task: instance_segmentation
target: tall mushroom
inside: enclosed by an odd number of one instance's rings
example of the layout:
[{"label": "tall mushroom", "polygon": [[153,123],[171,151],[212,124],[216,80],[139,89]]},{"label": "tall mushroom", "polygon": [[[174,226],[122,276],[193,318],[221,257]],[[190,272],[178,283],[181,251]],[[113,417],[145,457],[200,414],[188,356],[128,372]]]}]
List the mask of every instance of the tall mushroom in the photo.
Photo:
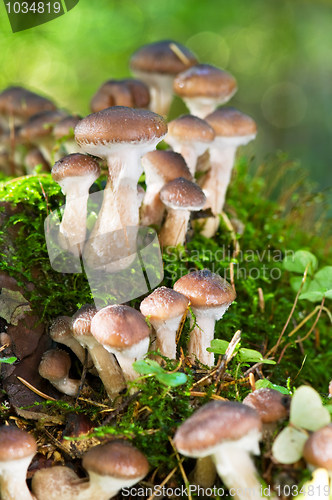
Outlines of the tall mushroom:
[{"label": "tall mushroom", "polygon": [[135,108],[147,108],[150,101],[150,94],[147,86],[143,81],[132,79],[124,79],[122,80],[110,80],[105,82],[99,89],[93,97],[90,104],[91,110],[94,113],[112,106],[125,106]]},{"label": "tall mushroom", "polygon": [[[226,280],[215,273],[206,269],[204,270],[195,271],[181,277],[174,285],[174,289],[184,295],[190,300],[192,309],[196,317],[197,324],[191,333],[188,348],[188,352],[191,358],[192,362],[195,362],[195,355],[199,361],[205,365],[210,366],[214,366],[214,354],[205,350],[211,345],[214,335],[215,321],[220,320],[236,297],[236,293],[230,284]],[[191,322],[193,325],[193,320],[191,317]]]}]

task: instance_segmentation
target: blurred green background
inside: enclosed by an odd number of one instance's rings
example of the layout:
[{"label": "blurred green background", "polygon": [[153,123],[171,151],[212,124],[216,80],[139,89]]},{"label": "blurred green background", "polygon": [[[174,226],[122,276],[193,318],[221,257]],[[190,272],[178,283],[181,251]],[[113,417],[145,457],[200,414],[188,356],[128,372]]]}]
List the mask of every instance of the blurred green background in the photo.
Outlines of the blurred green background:
[{"label": "blurred green background", "polygon": [[[227,69],[235,75],[240,88],[230,103],[257,119],[259,130],[257,140],[248,148],[255,153],[256,166],[269,154],[279,150],[288,151],[291,158],[299,159],[304,167],[310,169],[312,178],[318,182],[321,188],[330,188],[332,184],[332,2],[325,0],[99,0],[95,2],[80,0],[79,5],[62,17],[39,27],[12,34],[3,2],[0,6],[0,89],[12,84],[21,84],[52,97],[58,105],[82,114],[89,113],[89,99],[105,79],[129,76],[128,61],[132,52],[140,45],[160,39],[171,38],[187,45],[201,60]],[[171,116],[184,111],[184,106],[178,99],[172,105]]]}]

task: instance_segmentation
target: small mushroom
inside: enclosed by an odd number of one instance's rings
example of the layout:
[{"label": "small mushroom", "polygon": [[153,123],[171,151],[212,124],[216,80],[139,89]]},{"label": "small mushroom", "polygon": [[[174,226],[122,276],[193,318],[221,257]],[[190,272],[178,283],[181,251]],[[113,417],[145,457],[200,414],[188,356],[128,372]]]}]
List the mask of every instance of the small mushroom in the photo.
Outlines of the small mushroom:
[{"label": "small mushroom", "polygon": [[82,118],[76,115],[71,115],[65,117],[56,124],[53,130],[53,134],[56,141],[61,141],[68,155],[75,153],[83,153],[82,149],[78,145],[74,137],[74,132],[75,128],[78,123]]},{"label": "small mushroom", "polygon": [[143,81],[132,79],[123,79],[121,80],[110,80],[105,82],[99,89],[93,97],[90,104],[91,110],[94,113],[113,106],[124,106],[134,108],[147,108],[150,101],[150,95],[148,86]]},{"label": "small mushroom", "polygon": [[332,424],[328,424],[330,425],[325,426],[311,434],[307,440],[304,445],[303,452],[303,456],[306,461],[309,465],[312,470],[319,468],[324,469],[328,471],[330,478],[332,474]]},{"label": "small mushroom", "polygon": [[72,320],[69,316],[60,316],[55,319],[51,325],[49,333],[51,337],[55,342],[65,345],[71,349],[76,355],[83,365],[85,361],[85,350],[76,339],[72,336],[71,324]]},{"label": "small mushroom", "polygon": [[69,379],[69,372],[71,365],[71,360],[69,354],[63,350],[53,349],[44,353],[40,363],[38,371],[41,376],[48,381],[61,392],[72,397],[76,397],[80,384],[80,380]]},{"label": "small mushroom", "polygon": [[27,153],[24,159],[24,164],[26,168],[26,172],[28,175],[33,174],[34,171],[36,167],[40,165],[42,168],[41,170],[44,172],[49,172],[50,170],[50,166],[38,148],[33,148]]}]

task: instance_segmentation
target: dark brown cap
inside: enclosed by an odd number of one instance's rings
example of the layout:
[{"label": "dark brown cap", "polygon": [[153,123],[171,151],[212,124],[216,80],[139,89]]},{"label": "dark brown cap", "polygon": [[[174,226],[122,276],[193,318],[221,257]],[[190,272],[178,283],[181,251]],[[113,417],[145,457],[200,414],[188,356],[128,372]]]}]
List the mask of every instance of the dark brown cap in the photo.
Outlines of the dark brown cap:
[{"label": "dark brown cap", "polygon": [[100,167],[97,161],[90,156],[78,153],[73,153],[62,158],[54,164],[51,172],[52,178],[55,182],[60,182],[64,179],[70,177],[82,177],[88,175],[95,174],[95,178],[98,178],[100,174]]},{"label": "dark brown cap", "polygon": [[160,190],[160,200],[167,206],[174,209],[183,209],[193,211],[201,210],[206,201],[205,195],[201,188],[195,183],[181,177],[179,177],[168,183]]},{"label": "dark brown cap", "polygon": [[51,111],[56,109],[56,105],[49,100],[22,87],[9,87],[0,94],[0,114],[17,116],[23,119],[27,119],[33,115],[42,111]]},{"label": "dark brown cap", "polygon": [[191,98],[198,97],[226,98],[231,95],[236,91],[237,85],[235,78],[228,72],[207,64],[199,64],[179,74],[174,81],[174,91],[178,96]]},{"label": "dark brown cap", "polygon": [[97,313],[97,310],[95,306],[91,304],[85,304],[73,315],[71,323],[72,332],[74,337],[79,340],[79,337],[88,335],[92,335],[91,332],[91,324],[94,317]]},{"label": "dark brown cap", "polygon": [[71,359],[69,354],[65,351],[57,349],[51,349],[43,354],[38,370],[40,375],[44,378],[51,381],[60,380],[68,376],[69,371],[71,366]]},{"label": "dark brown cap", "polygon": [[62,340],[65,340],[72,337],[71,328],[71,323],[72,319],[68,316],[58,316],[53,322],[50,328],[50,332],[49,332],[51,337],[55,342],[59,342],[62,343]]},{"label": "dark brown cap", "polygon": [[246,396],[243,401],[243,404],[247,405],[255,409],[260,416],[263,423],[273,423],[288,417],[290,404],[291,399],[290,396],[283,394],[276,390],[269,388],[262,388],[254,391]]},{"label": "dark brown cap", "polygon": [[93,113],[97,112],[112,106],[124,106],[136,108],[146,108],[150,101],[150,94],[147,85],[142,81],[135,79],[124,79],[122,80],[109,80],[102,85],[93,97],[90,104],[91,109]]},{"label": "dark brown cap", "polygon": [[45,137],[50,135],[56,123],[58,123],[65,115],[65,113],[59,110],[54,111],[43,111],[30,117],[28,121],[21,127],[20,132],[20,137],[27,141],[32,142],[36,139]]},{"label": "dark brown cap", "polygon": [[220,107],[204,119],[211,125],[217,136],[222,136],[227,137],[253,135],[257,133],[257,127],[256,123],[252,118],[236,109],[232,107]]},{"label": "dark brown cap", "polygon": [[[175,75],[180,72],[198,63],[196,57],[184,46],[176,42],[169,40],[165,40],[146,45],[138,49],[133,55],[130,62],[130,66],[132,70],[147,72],[152,73],[171,74]],[[177,46],[180,51],[185,57],[181,59],[171,47],[172,44]]]},{"label": "dark brown cap", "polygon": [[91,324],[91,331],[98,342],[105,346],[109,346],[115,349],[123,350],[131,347],[139,343],[140,341],[149,337],[150,330],[143,315],[138,311],[128,306],[122,305],[112,305],[101,309],[94,317]]},{"label": "dark brown cap", "polygon": [[143,315],[150,318],[152,320],[162,321],[178,317],[183,315],[187,309],[189,301],[185,296],[172,289],[165,287],[160,287],[155,290],[141,302],[140,309]]},{"label": "dark brown cap", "polygon": [[165,120],[159,115],[150,111],[144,110],[140,110],[119,106],[115,106],[103,110],[97,113],[91,114],[86,117],[79,122],[75,129],[75,138],[78,144],[83,147],[90,145],[101,145],[130,142],[138,144],[158,138],[162,138],[167,132],[167,125]]},{"label": "dark brown cap", "polygon": [[[174,120],[168,124],[168,134],[178,140],[182,142],[195,142],[195,141],[208,143],[212,141],[215,137],[215,133],[212,127],[204,120],[192,115],[182,115]],[[166,140],[167,143],[167,137]]]},{"label": "dark brown cap", "polygon": [[24,159],[24,163],[29,170],[33,170],[36,166],[40,165],[42,166],[42,170],[45,171],[49,172],[50,170],[50,166],[38,148],[33,148],[27,153]]},{"label": "dark brown cap", "polygon": [[55,126],[53,130],[53,134],[56,140],[62,139],[63,137],[74,138],[74,131],[77,124],[82,118],[76,115],[72,115],[64,118],[58,122]]},{"label": "dark brown cap", "polygon": [[256,411],[249,407],[237,402],[219,401],[213,401],[203,406],[181,425],[177,431],[174,438],[174,443],[177,449],[182,453],[189,456],[202,452],[206,449],[212,448],[224,441],[235,441],[240,439],[249,433],[261,430],[261,421]]},{"label": "dark brown cap", "polygon": [[193,307],[213,307],[222,305],[231,304],[236,299],[236,294],[232,286],[223,278],[217,274],[210,271],[210,270],[205,269],[203,270],[195,271],[181,277],[174,285],[174,289],[187,297],[190,301]]},{"label": "dark brown cap", "polygon": [[328,470],[328,471],[332,471],[332,423],[314,432],[305,443],[303,452],[303,456],[307,463],[319,468],[324,468]]},{"label": "dark brown cap", "polygon": [[114,478],[128,480],[137,478],[137,480],[146,476],[149,470],[149,465],[145,456],[136,448],[127,442],[117,440],[95,446],[83,455],[82,464],[87,471],[92,472],[101,476],[109,476]]},{"label": "dark brown cap", "polygon": [[13,460],[17,460],[25,458],[35,454],[37,450],[36,442],[32,435],[26,432],[15,427],[9,426],[2,426],[0,429],[0,462],[4,462]]},{"label": "dark brown cap", "polygon": [[141,159],[141,163],[144,169],[146,170],[151,168],[155,172],[167,183],[179,177],[184,178],[188,180],[192,180],[192,176],[186,163],[182,155],[170,150],[154,150],[144,155]]}]

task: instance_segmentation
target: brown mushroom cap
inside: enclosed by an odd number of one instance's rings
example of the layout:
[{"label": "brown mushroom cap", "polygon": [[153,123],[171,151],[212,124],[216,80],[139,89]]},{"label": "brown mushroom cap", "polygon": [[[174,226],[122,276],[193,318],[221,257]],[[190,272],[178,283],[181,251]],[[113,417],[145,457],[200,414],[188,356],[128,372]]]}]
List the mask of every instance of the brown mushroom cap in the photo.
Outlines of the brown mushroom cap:
[{"label": "brown mushroom cap", "polygon": [[149,337],[150,331],[143,315],[138,311],[128,306],[122,305],[112,305],[101,309],[94,317],[91,324],[91,331],[94,336],[102,345],[111,347],[117,349],[127,349],[139,343],[140,341]]},{"label": "brown mushroom cap", "polygon": [[141,160],[142,165],[144,169],[149,167],[156,171],[158,175],[162,177],[166,183],[180,177],[184,178],[188,180],[192,180],[192,176],[186,163],[182,155],[170,150],[155,150],[144,155]]},{"label": "brown mushroom cap", "polygon": [[[169,40],[165,40],[146,45],[138,49],[133,55],[130,62],[130,66],[132,70],[141,71],[152,73],[169,74],[175,75],[180,72],[198,63],[196,57],[184,46],[176,42]],[[170,48],[171,44],[175,44],[180,50],[188,61],[187,64]]]},{"label": "brown mushroom cap", "polygon": [[73,153],[62,158],[54,164],[51,174],[52,178],[55,182],[59,182],[66,178],[71,177],[82,177],[86,175],[95,174],[98,178],[100,174],[100,167],[97,161],[90,156],[78,153]]},{"label": "brown mushroom cap", "polygon": [[66,339],[71,338],[71,323],[72,319],[68,316],[58,316],[53,322],[50,328],[50,335],[53,340],[61,343],[61,341]]},{"label": "brown mushroom cap", "polygon": [[290,400],[290,396],[283,394],[276,390],[269,388],[262,388],[256,390],[245,397],[242,403],[255,409],[260,416],[263,423],[268,423],[275,422],[287,418],[289,412]]},{"label": "brown mushroom cap", "polygon": [[237,87],[236,79],[228,72],[207,64],[198,64],[179,74],[174,81],[174,92],[181,97],[195,98],[193,97],[208,97],[217,98],[226,97],[233,94]]},{"label": "brown mushroom cap", "polygon": [[56,109],[56,106],[50,100],[21,87],[9,87],[0,93],[0,114],[17,116],[23,119],[27,119],[33,115],[42,111],[52,111]]},{"label": "brown mushroom cap", "polygon": [[165,120],[160,116],[150,111],[134,109],[121,106],[115,106],[103,110],[97,113],[91,114],[86,117],[79,122],[75,129],[75,138],[78,144],[83,147],[90,144],[99,145],[130,142],[136,144],[162,137],[167,133],[167,125]]},{"label": "brown mushroom cap", "polygon": [[53,111],[43,111],[32,116],[29,119],[20,129],[20,137],[27,141],[32,141],[32,142],[36,139],[42,138],[50,135],[56,123],[58,123],[65,115],[64,111],[58,110]]},{"label": "brown mushroom cap", "polygon": [[332,471],[332,423],[314,432],[305,443],[303,453],[305,460],[312,465],[316,467],[323,468],[327,469],[328,471]]},{"label": "brown mushroom cap", "polygon": [[18,460],[35,454],[37,450],[37,446],[35,440],[32,435],[26,432],[15,427],[9,426],[2,426],[0,429],[0,462],[5,462],[13,460]]},{"label": "brown mushroom cap", "polygon": [[109,476],[120,479],[132,479],[145,477],[149,470],[149,465],[145,456],[133,446],[126,442],[116,440],[103,444],[95,446],[83,455],[82,464],[87,471],[92,472],[101,476]]},{"label": "brown mushroom cap", "polygon": [[72,332],[74,337],[79,340],[79,337],[88,335],[92,335],[91,332],[91,323],[94,317],[97,313],[97,310],[95,306],[91,304],[85,304],[73,315],[71,323]]},{"label": "brown mushroom cap", "polygon": [[74,138],[74,130],[77,124],[82,118],[78,116],[74,115],[70,116],[68,116],[59,121],[55,126],[53,132],[53,134],[56,140],[62,139],[63,137]]},{"label": "brown mushroom cap", "polygon": [[180,278],[174,285],[174,289],[187,297],[190,301],[193,307],[213,307],[231,303],[236,299],[236,294],[233,288],[225,279],[214,273],[206,269],[192,272]]},{"label": "brown mushroom cap", "polygon": [[177,449],[182,453],[195,456],[195,453],[216,446],[224,441],[234,441],[240,439],[248,433],[261,430],[261,421],[256,411],[249,407],[237,402],[219,401],[213,401],[203,406],[179,427],[174,438],[174,443]]},{"label": "brown mushroom cap", "polygon": [[204,120],[192,115],[182,115],[174,120],[168,124],[168,131],[170,135],[182,142],[191,142],[196,141],[209,143],[215,138],[215,133],[212,127]]},{"label": "brown mushroom cap", "polygon": [[41,165],[43,170],[49,172],[50,170],[50,166],[38,148],[33,148],[27,153],[24,159],[24,162],[28,169],[34,169],[36,166]]},{"label": "brown mushroom cap", "polygon": [[180,177],[168,183],[160,190],[160,199],[165,205],[175,209],[183,209],[192,211],[199,210],[203,207],[206,201],[205,195],[200,187],[195,183],[181,177]]},{"label": "brown mushroom cap", "polygon": [[255,121],[249,116],[232,107],[223,107],[216,110],[205,118],[206,122],[208,122],[215,132],[216,136],[222,136],[227,137],[252,135],[257,133],[257,126]]},{"label": "brown mushroom cap", "polygon": [[46,351],[43,356],[39,365],[39,374],[44,378],[48,380],[59,380],[67,377],[71,366],[71,360],[69,354],[65,351],[57,349],[51,349],[53,350]]},{"label": "brown mushroom cap", "polygon": [[142,81],[135,79],[123,79],[121,80],[108,80],[101,86],[92,99],[90,105],[92,112],[94,113],[115,105],[126,106],[136,108],[143,108],[147,107],[150,101],[150,94],[148,86]]},{"label": "brown mushroom cap", "polygon": [[145,317],[149,317],[153,322],[154,320],[161,321],[178,317],[184,314],[188,307],[189,301],[185,296],[172,289],[165,287],[160,287],[155,290],[141,302],[140,309],[142,313]]}]

